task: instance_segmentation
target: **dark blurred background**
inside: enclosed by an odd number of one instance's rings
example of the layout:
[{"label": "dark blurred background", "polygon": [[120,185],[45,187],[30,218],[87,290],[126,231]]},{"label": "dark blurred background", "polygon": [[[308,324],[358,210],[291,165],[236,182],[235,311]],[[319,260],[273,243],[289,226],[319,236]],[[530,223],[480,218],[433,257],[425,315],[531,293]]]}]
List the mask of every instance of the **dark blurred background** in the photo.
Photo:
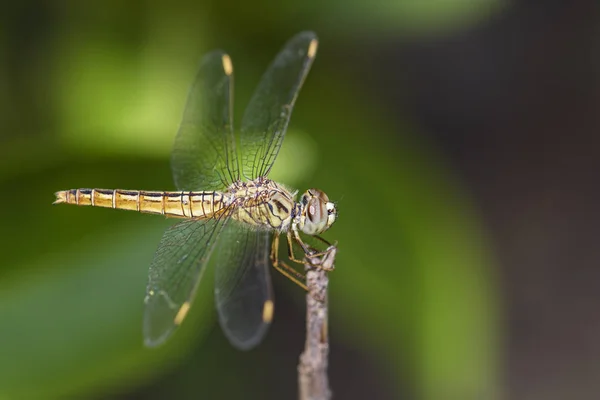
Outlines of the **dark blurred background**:
[{"label": "dark blurred background", "polygon": [[262,72],[287,39],[301,30],[315,30],[320,38],[319,53],[297,103],[273,177],[301,190],[314,185],[338,202],[341,217],[325,237],[340,241],[336,269],[331,275],[331,383],[336,399],[600,399],[600,228],[598,170],[600,7],[596,1],[515,1],[483,0],[370,2],[362,5],[339,0],[291,2],[181,2],[177,5],[138,1],[70,2],[5,2],[0,13],[0,179],[2,219],[0,226],[0,399],[92,398],[97,399],[229,398],[271,399],[296,398],[296,366],[304,341],[304,296],[298,288],[276,273],[276,318],[263,344],[249,353],[232,349],[215,323],[211,279],[206,277],[187,321],[167,345],[154,351],[142,347],[141,324],[147,269],[164,229],[173,222],[158,217],[110,210],[51,206],[55,190],[83,187],[174,190],[168,159],[187,91],[201,56],[213,47],[227,49],[235,64],[237,121]]}]

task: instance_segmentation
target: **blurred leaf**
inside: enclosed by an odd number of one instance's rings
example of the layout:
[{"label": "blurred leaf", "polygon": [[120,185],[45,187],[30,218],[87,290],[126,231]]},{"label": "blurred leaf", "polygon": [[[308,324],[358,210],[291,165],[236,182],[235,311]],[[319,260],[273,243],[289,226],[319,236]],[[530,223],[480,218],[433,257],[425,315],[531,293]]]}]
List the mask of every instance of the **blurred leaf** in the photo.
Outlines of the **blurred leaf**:
[{"label": "blurred leaf", "polygon": [[[326,10],[344,19],[346,24],[356,24],[366,30],[373,32],[438,33],[448,30],[471,25],[477,21],[490,16],[503,5],[499,0],[400,0],[391,2],[384,0],[367,3],[355,2],[347,3],[340,0],[333,2],[329,2]],[[346,30],[343,23],[335,25],[341,33]]]},{"label": "blurred leaf", "polygon": [[496,0],[404,0],[392,1],[380,0],[368,2],[350,2],[342,0],[334,0],[326,2],[313,1],[295,2],[277,2],[266,0],[265,1],[240,4],[233,13],[224,13],[227,19],[239,21],[238,26],[244,26],[250,15],[254,26],[245,26],[246,30],[261,32],[257,29],[266,25],[279,28],[281,32],[290,32],[302,30],[308,27],[319,32],[322,36],[326,33],[333,33],[339,36],[357,37],[367,33],[371,35],[403,34],[418,35],[438,34],[458,29],[463,29],[487,18],[507,7],[506,3]]},{"label": "blurred leaf", "polygon": [[[146,58],[144,62],[139,63],[138,55],[127,49],[118,52],[107,43],[86,41],[71,43],[60,58],[58,84],[63,115],[61,131],[68,145],[81,151],[130,153],[166,155],[170,147],[179,121],[185,98],[177,93],[185,93],[192,72],[175,68],[176,65],[161,65],[160,58]],[[81,131],[92,131],[94,135],[82,135]]]},{"label": "blurred leaf", "polygon": [[[57,48],[54,71],[56,101],[58,105],[60,126],[59,131],[66,145],[78,150],[98,154],[134,154],[168,156],[182,113],[189,85],[195,74],[202,54],[207,51],[205,44],[206,28],[198,24],[202,20],[182,9],[156,6],[148,8],[144,16],[147,20],[140,37],[127,32],[131,27],[131,21],[125,17],[130,8],[108,7],[103,3],[89,4],[83,7],[77,2],[73,2],[72,12],[80,8],[78,12],[88,16],[84,30],[79,19],[69,19],[56,43]],[[93,134],[82,135],[82,130]],[[107,24],[111,30],[107,35]]]}]

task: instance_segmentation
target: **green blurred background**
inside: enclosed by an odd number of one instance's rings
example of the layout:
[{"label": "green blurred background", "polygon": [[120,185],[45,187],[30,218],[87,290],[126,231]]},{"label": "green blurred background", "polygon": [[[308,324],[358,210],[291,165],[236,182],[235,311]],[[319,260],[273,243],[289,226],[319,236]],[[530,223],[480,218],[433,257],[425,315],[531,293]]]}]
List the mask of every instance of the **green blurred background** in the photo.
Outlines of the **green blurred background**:
[{"label": "green blurred background", "polygon": [[[593,1],[563,6],[556,1],[539,6],[523,1],[507,5],[491,0],[342,2],[279,2],[266,0],[236,3],[186,1],[170,5],[152,1],[58,2],[30,1],[3,4],[0,19],[0,183],[2,194],[0,286],[0,399],[92,398],[96,399],[165,398],[289,399],[297,396],[296,366],[304,341],[304,293],[275,272],[276,317],[263,345],[250,352],[239,352],[229,345],[215,322],[211,279],[206,277],[187,321],[166,346],[153,351],[142,347],[141,323],[148,266],[164,229],[172,223],[160,217],[101,209],[51,206],[54,191],[81,187],[174,190],[168,158],[189,87],[202,54],[214,48],[224,48],[234,60],[237,122],[262,72],[288,38],[301,30],[315,30],[321,39],[318,56],[297,102],[288,133],[272,177],[300,190],[317,186],[338,202],[339,220],[325,236],[340,243],[330,288],[331,382],[335,398],[436,399],[563,398],[574,390],[593,394],[594,362],[571,357],[572,371],[544,367],[597,347],[569,348],[579,337],[548,334],[566,321],[543,317],[557,311],[567,319],[578,293],[582,304],[594,304],[597,286],[581,288],[592,276],[581,272],[558,303],[555,294],[576,248],[550,232],[567,230],[576,237],[581,225],[556,225],[589,196],[574,195],[591,180],[581,179],[582,187],[567,185],[598,163],[575,163],[583,154],[595,161],[591,132],[597,132],[590,101],[598,93],[588,55],[595,19]],[[575,327],[587,318],[583,313],[569,325]],[[564,142],[564,131],[575,132]]]}]

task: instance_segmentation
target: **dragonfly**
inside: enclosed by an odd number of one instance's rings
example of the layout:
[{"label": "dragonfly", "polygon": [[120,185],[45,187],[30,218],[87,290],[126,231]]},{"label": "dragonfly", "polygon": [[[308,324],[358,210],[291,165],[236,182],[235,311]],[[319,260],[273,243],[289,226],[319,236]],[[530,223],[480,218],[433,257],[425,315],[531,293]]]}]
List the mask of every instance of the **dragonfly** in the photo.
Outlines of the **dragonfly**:
[{"label": "dragonfly", "polygon": [[[337,207],[320,189],[309,189],[296,201],[298,192],[268,178],[283,141],[296,99],[316,55],[318,40],[314,32],[301,32],[287,42],[263,75],[243,115],[239,136],[234,134],[232,113],[233,105],[233,68],[230,56],[221,50],[215,50],[204,56],[189,92],[181,123],[176,136],[171,158],[172,173],[177,191],[152,191],[109,189],[73,189],[55,192],[55,203],[94,206],[156,214],[182,219],[163,234],[151,264],[144,303],[143,333],[145,346],[153,347],[163,344],[183,322],[188,313],[211,256],[215,254],[214,294],[219,322],[225,335],[233,346],[243,350],[251,349],[262,341],[273,318],[274,301],[270,270],[271,266],[305,289],[304,275],[291,265],[307,265],[335,250],[335,246],[320,236],[336,221]],[[287,237],[288,258],[293,264],[278,259],[280,235]],[[323,244],[324,250],[308,243],[306,237],[313,237]],[[334,267],[325,261],[312,266],[330,270]]]}]

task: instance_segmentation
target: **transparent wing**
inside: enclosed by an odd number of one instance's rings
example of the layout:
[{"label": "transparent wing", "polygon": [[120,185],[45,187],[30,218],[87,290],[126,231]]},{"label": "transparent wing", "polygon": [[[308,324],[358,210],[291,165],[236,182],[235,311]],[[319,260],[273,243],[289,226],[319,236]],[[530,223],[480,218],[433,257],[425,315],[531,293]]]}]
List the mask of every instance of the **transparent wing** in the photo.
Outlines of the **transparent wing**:
[{"label": "transparent wing", "polygon": [[268,174],[276,158],[282,143],[296,98],[316,54],[318,41],[316,35],[312,32],[302,32],[290,39],[276,57],[263,76],[245,112],[242,122],[240,139],[242,155],[242,173],[248,179],[254,179]]},{"label": "transparent wing", "polygon": [[185,220],[169,228],[162,237],[149,271],[149,278],[146,295],[143,327],[144,341],[147,346],[152,347],[162,344],[182,322],[190,306],[212,251],[222,229],[227,224],[228,218],[224,215],[218,219],[198,220]]},{"label": "transparent wing", "polygon": [[223,233],[223,237],[219,245],[215,275],[215,298],[220,324],[226,336],[234,347],[243,350],[248,350],[258,345],[266,333],[271,321],[273,313],[273,295],[269,270],[270,233],[263,231],[251,230],[235,223],[231,223]]},{"label": "transparent wing", "polygon": [[226,187],[239,177],[239,168],[235,149],[232,123],[233,77],[232,65],[229,56],[221,51],[213,51],[203,58],[189,93],[181,124],[175,139],[171,162],[175,185],[180,190],[217,190]]}]

